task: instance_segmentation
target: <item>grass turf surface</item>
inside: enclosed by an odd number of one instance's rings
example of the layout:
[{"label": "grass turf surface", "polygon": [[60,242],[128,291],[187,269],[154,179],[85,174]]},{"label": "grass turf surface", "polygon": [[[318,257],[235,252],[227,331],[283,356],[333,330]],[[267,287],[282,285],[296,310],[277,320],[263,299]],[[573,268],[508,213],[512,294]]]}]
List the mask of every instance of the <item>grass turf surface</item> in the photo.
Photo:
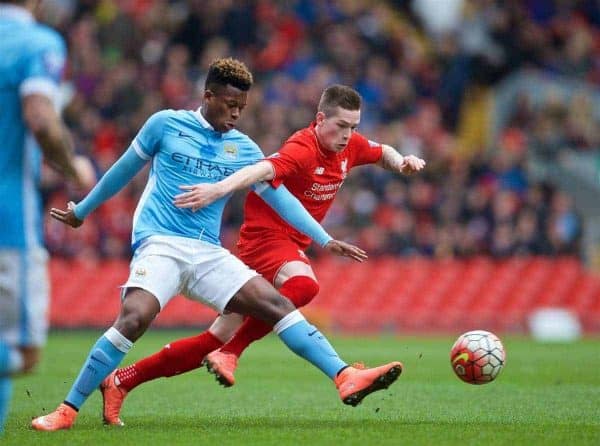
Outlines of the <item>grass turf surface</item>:
[{"label": "grass turf surface", "polygon": [[[496,382],[481,387],[463,383],[455,377],[449,365],[448,353],[454,339],[422,337],[379,337],[363,338],[331,337],[332,341],[344,359],[375,365],[395,359],[402,360],[406,368],[398,381],[388,389],[369,396],[357,409],[342,404],[332,383],[320,372],[293,355],[273,335],[253,345],[241,360],[234,387],[224,390],[203,368],[178,377],[155,380],[134,390],[126,400],[122,414],[126,426],[121,429],[104,427],[101,422],[101,396],[96,391],[83,407],[73,430],[52,433],[35,432],[28,427],[30,419],[55,408],[66,394],[98,332],[59,332],[51,335],[37,374],[15,380],[12,405],[4,436],[0,440],[1,445],[220,445],[381,445],[420,444],[527,445],[600,444],[600,340],[592,339],[566,345],[537,344],[523,338],[503,338],[507,353],[507,364]],[[192,332],[150,331],[136,345],[123,362],[129,364],[155,351],[166,343]]]}]

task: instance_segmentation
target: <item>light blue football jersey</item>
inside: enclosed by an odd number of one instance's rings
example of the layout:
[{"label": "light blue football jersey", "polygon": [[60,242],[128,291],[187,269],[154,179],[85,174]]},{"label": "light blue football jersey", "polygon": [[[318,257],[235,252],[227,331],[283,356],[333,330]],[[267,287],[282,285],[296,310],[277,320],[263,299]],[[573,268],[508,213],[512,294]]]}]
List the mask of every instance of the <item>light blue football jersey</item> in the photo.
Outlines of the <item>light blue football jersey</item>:
[{"label": "light blue football jersey", "polygon": [[42,244],[42,229],[41,200],[38,187],[41,167],[41,153],[33,137],[28,132],[22,116],[21,99],[25,94],[40,93],[53,98],[62,75],[66,54],[66,49],[62,37],[55,31],[34,21],[31,15],[23,8],[13,5],[1,4],[0,9],[0,228],[0,248],[21,249]]},{"label": "light blue football jersey", "polygon": [[246,135],[234,129],[224,133],[216,132],[199,111],[183,111],[163,110],[151,116],[131,144],[141,158],[152,160],[148,181],[134,214],[132,241],[134,249],[144,239],[152,235],[173,235],[202,240],[220,246],[220,230],[223,210],[230,194],[195,212],[190,209],[177,208],[173,203],[174,196],[183,192],[178,186],[202,183],[216,183],[243,167],[253,164],[265,156],[255,142]]}]

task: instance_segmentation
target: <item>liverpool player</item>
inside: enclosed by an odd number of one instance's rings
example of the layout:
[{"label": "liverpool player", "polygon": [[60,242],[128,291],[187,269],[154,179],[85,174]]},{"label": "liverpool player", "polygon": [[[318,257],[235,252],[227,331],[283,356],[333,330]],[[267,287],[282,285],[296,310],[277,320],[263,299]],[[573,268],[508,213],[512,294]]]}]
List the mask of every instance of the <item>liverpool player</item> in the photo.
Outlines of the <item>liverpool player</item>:
[{"label": "liverpool player", "polygon": [[[392,147],[369,140],[356,131],[360,118],[361,98],[355,90],[346,86],[334,85],[327,88],[321,96],[315,121],[308,127],[293,134],[275,155],[238,171],[220,182],[181,187],[186,191],[175,198],[175,206],[196,210],[204,207],[235,190],[244,188],[259,182],[269,181],[274,188],[284,184],[318,222],[322,220],[349,172],[355,166],[375,163],[395,173],[408,174],[421,170],[425,165],[424,160],[414,156],[402,156]],[[104,419],[109,424],[122,424],[119,418],[121,406],[127,393],[140,384],[159,377],[176,375],[199,367],[204,357],[208,368],[225,387],[233,385],[238,358],[249,344],[263,337],[272,330],[270,326],[255,318],[230,314],[220,316],[206,333],[170,343],[158,352],[128,367],[116,370],[104,380],[101,387],[104,397]],[[310,244],[310,239],[293,229],[273,211],[255,192],[250,192],[245,203],[245,219],[241,229],[238,245],[240,258],[268,280],[299,308],[310,302],[318,294],[319,286],[309,260],[304,252]]]}]

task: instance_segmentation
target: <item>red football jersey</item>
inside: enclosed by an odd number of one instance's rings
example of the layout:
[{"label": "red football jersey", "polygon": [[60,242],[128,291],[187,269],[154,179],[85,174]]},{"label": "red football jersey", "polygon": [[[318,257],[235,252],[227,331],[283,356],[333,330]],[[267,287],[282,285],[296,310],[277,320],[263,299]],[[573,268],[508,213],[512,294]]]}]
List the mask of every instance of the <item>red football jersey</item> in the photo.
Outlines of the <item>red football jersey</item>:
[{"label": "red football jersey", "polygon": [[[382,155],[382,148],[380,144],[369,140],[357,132],[353,133],[346,148],[340,152],[332,152],[321,147],[316,137],[314,121],[310,126],[295,133],[287,140],[279,151],[267,159],[274,166],[275,176],[271,182],[274,187],[284,184],[287,188],[303,205],[318,222],[322,221],[351,168],[355,166],[378,162]],[[257,239],[275,231],[280,231],[292,238],[304,250],[310,245],[311,240],[290,226],[268,205],[252,191],[247,196],[244,207],[245,218],[240,233],[240,244]]]}]

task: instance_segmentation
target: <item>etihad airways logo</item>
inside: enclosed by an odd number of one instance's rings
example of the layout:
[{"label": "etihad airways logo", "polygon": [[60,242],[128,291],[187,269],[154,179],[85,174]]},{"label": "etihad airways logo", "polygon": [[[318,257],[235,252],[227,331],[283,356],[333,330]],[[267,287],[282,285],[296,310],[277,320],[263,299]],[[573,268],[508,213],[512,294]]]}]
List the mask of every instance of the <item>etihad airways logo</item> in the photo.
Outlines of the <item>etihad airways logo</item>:
[{"label": "etihad airways logo", "polygon": [[175,152],[171,155],[171,159],[180,166],[183,171],[190,174],[201,177],[215,179],[219,180],[230,175],[236,171],[235,169],[211,162],[207,160],[190,156],[182,153]]}]

